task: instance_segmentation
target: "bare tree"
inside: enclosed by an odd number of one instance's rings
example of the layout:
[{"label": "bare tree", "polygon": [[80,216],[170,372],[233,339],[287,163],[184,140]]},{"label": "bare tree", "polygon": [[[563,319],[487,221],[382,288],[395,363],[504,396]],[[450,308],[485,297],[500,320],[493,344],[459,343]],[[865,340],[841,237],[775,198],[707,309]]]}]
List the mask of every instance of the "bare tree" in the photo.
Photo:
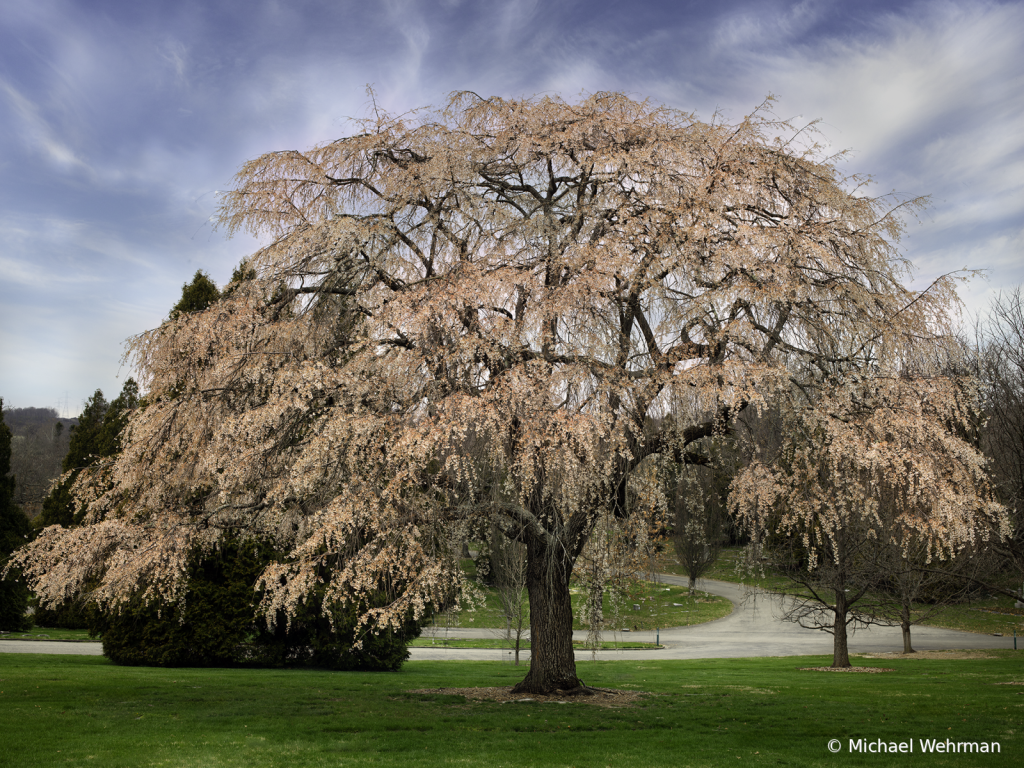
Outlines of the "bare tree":
[{"label": "bare tree", "polygon": [[506,536],[497,526],[492,526],[491,547],[492,576],[503,610],[506,622],[504,637],[514,651],[514,665],[519,666],[520,654],[524,640],[529,637],[529,609],[526,574],[527,559],[524,545]]},{"label": "bare tree", "polygon": [[903,654],[914,653],[911,634],[912,627],[940,614],[951,606],[965,602],[979,590],[978,582],[991,574],[993,562],[991,551],[976,545],[959,553],[956,557],[929,561],[927,543],[918,539],[899,544],[884,540],[877,543],[882,547],[878,563],[879,576],[875,589],[881,598],[874,614],[902,627]]},{"label": "bare tree", "polygon": [[773,572],[786,576],[793,584],[803,588],[785,598],[787,606],[783,618],[806,628],[820,630],[833,635],[833,667],[850,667],[848,635],[858,627],[888,622],[879,616],[881,605],[876,590],[880,578],[875,559],[878,554],[871,539],[855,524],[842,527],[817,544],[817,560],[811,563],[812,551],[803,545],[800,538],[792,536],[762,542],[753,551],[759,554]]},{"label": "bare tree", "polygon": [[731,521],[726,502],[727,489],[731,476],[722,465],[721,451],[712,449],[707,452],[711,458],[709,465],[685,465],[672,473],[674,482],[674,494],[670,495],[670,540],[678,559],[688,574],[690,593],[696,589],[696,583],[716,562],[723,546],[727,543]]},{"label": "bare tree", "polygon": [[[985,422],[980,431],[980,447],[989,459],[994,489],[1000,501],[1010,509],[1013,518],[1012,533],[1000,547],[1005,562],[1016,570],[1018,583],[1024,580],[1024,308],[1020,286],[1007,293],[1001,294],[993,301],[987,317],[976,324],[976,342],[978,373],[984,384],[985,397],[983,411]],[[1018,595],[1018,600],[1024,601],[1024,589]]]}]

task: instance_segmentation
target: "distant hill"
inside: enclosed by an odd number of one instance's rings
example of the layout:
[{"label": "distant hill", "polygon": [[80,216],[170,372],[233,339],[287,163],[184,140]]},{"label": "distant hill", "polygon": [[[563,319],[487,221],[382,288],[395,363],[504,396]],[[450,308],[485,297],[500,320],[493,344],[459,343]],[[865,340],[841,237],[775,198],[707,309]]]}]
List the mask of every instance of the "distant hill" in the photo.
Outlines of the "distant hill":
[{"label": "distant hill", "polygon": [[15,502],[20,505],[30,519],[38,515],[51,484],[61,473],[61,464],[68,450],[71,428],[78,424],[78,418],[60,418],[55,408],[26,407],[22,408],[5,408],[3,415],[5,422],[12,432],[11,474],[15,477]]},{"label": "distant hill", "polygon": [[77,417],[71,418],[61,418],[55,408],[24,407],[26,408],[4,408],[4,420],[14,435],[26,436],[33,431],[40,428],[49,429],[59,422],[63,424],[65,429],[69,430],[72,425],[77,425],[78,421]]}]

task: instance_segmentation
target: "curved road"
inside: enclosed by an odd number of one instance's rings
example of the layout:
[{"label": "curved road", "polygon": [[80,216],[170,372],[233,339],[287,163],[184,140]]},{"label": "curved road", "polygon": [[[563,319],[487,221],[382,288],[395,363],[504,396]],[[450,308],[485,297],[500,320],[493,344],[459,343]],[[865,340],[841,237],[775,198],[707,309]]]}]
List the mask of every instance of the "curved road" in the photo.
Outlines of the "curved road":
[{"label": "curved road", "polygon": [[[733,613],[721,619],[688,627],[664,628],[660,630],[660,643],[665,647],[659,650],[599,651],[596,658],[634,660],[724,658],[817,655],[833,655],[833,636],[822,631],[810,630],[782,620],[782,597],[763,593],[748,595],[744,585],[704,579],[698,585],[702,590],[728,598],[734,605]],[[1013,648],[1013,638],[928,627],[915,626],[912,630],[912,644],[916,650],[979,649]],[[902,634],[900,628],[871,626],[857,630],[848,637],[849,653],[902,652]],[[508,659],[509,651],[412,648],[412,659]],[[605,639],[622,639],[655,642],[656,632],[605,633]],[[484,630],[448,630],[449,637],[486,637],[495,635]],[[659,580],[666,584],[686,586],[687,578],[660,573]],[[577,651],[577,661],[594,659],[591,651]],[[586,632],[574,632],[574,639],[586,639]]]},{"label": "curved road", "polygon": [[[660,639],[663,649],[632,651],[598,651],[595,658],[633,660],[727,658],[832,654],[832,636],[824,632],[806,629],[780,619],[782,605],[779,597],[765,594],[747,595],[743,585],[704,579],[699,585],[705,591],[728,598],[735,604],[733,613],[721,619],[693,626],[660,629]],[[914,626],[911,640],[916,650],[1013,648],[1013,639],[960,631]],[[900,627],[872,627],[855,631],[849,638],[850,653],[900,652],[903,648]],[[101,644],[4,640],[0,642],[0,652],[102,655]],[[410,649],[412,660],[509,660],[509,651],[418,647]],[[452,638],[494,638],[497,632],[478,629],[453,629],[446,632]],[[605,638],[654,641],[656,632],[632,632],[627,634],[605,634]],[[686,578],[660,574],[660,582],[675,585],[686,585]],[[588,651],[578,651],[578,661],[591,660],[595,655]],[[585,639],[586,632],[575,632],[576,639]],[[423,635],[431,635],[429,627]]]}]

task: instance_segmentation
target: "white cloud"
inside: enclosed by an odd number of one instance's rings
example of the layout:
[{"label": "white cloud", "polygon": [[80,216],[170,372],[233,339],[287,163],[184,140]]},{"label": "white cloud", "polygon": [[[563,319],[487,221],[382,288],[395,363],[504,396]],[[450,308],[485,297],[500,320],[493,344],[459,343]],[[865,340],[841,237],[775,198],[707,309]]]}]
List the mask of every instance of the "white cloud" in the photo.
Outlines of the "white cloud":
[{"label": "white cloud", "polygon": [[160,54],[173,70],[178,80],[183,84],[187,82],[186,74],[188,53],[185,45],[178,40],[168,39],[161,46]]},{"label": "white cloud", "polygon": [[818,0],[803,0],[788,7],[773,3],[761,3],[741,8],[738,12],[727,14],[719,20],[711,36],[711,47],[714,52],[730,55],[734,52],[766,47],[776,48],[790,44],[804,35],[822,19],[828,9],[829,3]]},{"label": "white cloud", "polygon": [[24,143],[39,152],[53,164],[62,170],[81,169],[91,173],[89,165],[77,155],[73,149],[58,136],[57,132],[44,117],[38,105],[26,97],[5,79],[0,78],[0,93],[3,93],[20,123],[20,134]]},{"label": "white cloud", "polygon": [[155,265],[141,254],[138,244],[127,241],[117,232],[90,222],[51,217],[29,217],[21,215],[17,217],[0,216],[0,241],[5,243],[4,255],[0,256],[7,271],[4,275],[15,282],[34,285],[56,282],[80,283],[98,279],[104,272],[97,269],[98,261],[111,261],[151,270]]},{"label": "white cloud", "polygon": [[[830,39],[778,55],[753,56],[750,63],[762,71],[759,80],[778,82],[773,88],[784,100],[807,113],[807,106],[819,109],[836,141],[855,147],[867,157],[884,154],[892,147],[964,122],[970,113],[985,114],[1001,103],[1019,115],[1024,101],[1024,91],[1011,85],[1021,79],[1018,69],[1019,29],[1024,28],[1024,6],[962,7],[940,3],[916,6],[914,13],[882,17],[873,35],[852,39]],[[984,128],[979,119],[966,130]]]}]

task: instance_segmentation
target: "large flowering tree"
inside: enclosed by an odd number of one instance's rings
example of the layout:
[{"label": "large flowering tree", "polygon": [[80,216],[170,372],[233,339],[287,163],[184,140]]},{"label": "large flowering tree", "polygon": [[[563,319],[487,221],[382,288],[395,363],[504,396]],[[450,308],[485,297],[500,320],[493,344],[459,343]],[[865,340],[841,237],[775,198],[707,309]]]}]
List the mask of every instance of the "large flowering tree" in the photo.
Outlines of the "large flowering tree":
[{"label": "large flowering tree", "polygon": [[[134,340],[131,349],[147,403],[132,419],[121,456],[78,482],[89,508],[88,524],[75,530],[49,528],[18,560],[44,600],[57,600],[88,585],[95,600],[114,604],[139,591],[175,599],[191,550],[216,547],[227,529],[273,539],[290,554],[266,570],[259,585],[268,615],[291,614],[313,593],[366,606],[367,627],[382,627],[449,603],[462,589],[457,540],[493,523],[526,546],[532,663],[520,690],[539,692],[579,687],[571,643],[570,575],[599,517],[633,524],[666,508],[657,462],[701,462],[700,441],[727,428],[735,414],[785,392],[830,354],[832,337],[859,336],[890,356],[939,332],[955,296],[945,280],[921,295],[901,287],[898,204],[870,198],[787,125],[760,111],[736,124],[700,122],[691,115],[604,92],[574,104],[555,98],[505,100],[460,93],[442,109],[397,117],[377,112],[354,135],[303,151],[272,152],[245,164],[223,204],[222,224],[268,237],[224,299],[203,313],[183,314]],[[941,542],[953,528],[926,528]]]}]

